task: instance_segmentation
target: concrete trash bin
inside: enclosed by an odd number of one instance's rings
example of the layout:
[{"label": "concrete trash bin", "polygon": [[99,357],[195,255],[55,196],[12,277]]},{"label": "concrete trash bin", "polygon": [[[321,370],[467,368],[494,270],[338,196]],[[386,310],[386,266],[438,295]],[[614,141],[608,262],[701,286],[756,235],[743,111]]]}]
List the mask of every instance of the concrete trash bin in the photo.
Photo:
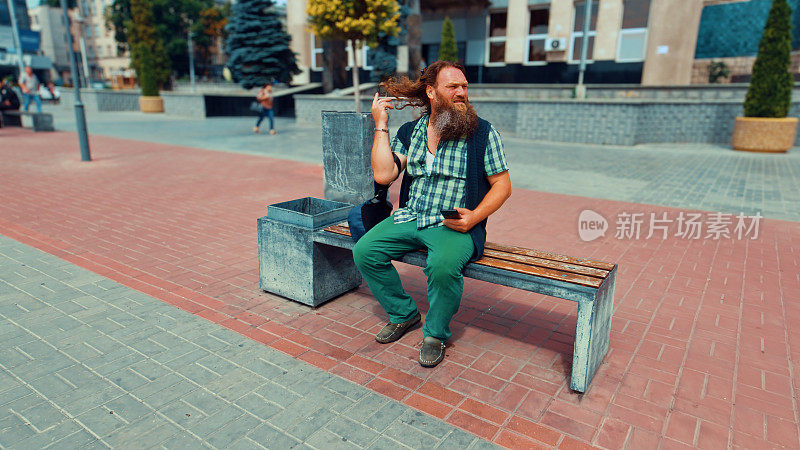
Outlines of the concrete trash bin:
[{"label": "concrete trash bin", "polygon": [[361,277],[353,261],[352,251],[313,242],[313,232],[330,225],[345,221],[352,205],[345,203],[309,197],[268,205],[267,216],[258,219],[259,268],[260,288],[265,291],[283,296],[301,303],[315,307],[361,285]]}]

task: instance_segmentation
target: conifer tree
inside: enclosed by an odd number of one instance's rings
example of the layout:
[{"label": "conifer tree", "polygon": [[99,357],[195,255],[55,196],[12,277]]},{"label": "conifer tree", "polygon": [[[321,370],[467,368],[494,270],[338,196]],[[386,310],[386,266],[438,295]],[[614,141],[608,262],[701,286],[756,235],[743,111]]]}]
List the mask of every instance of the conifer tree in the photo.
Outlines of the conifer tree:
[{"label": "conifer tree", "polygon": [[274,4],[273,0],[239,0],[234,4],[232,17],[226,28],[229,34],[226,44],[226,49],[229,56],[229,65],[234,79],[245,89],[264,85],[267,81],[290,82],[292,75],[300,73],[294,53],[289,47],[291,38],[284,29],[278,14],[273,8]]},{"label": "conifer tree", "polygon": [[458,51],[455,37],[455,33],[453,25],[449,17],[446,16],[442,27],[440,48],[439,49],[439,60],[458,63]]},{"label": "conifer tree", "polygon": [[744,104],[744,113],[746,117],[764,117],[779,118],[786,117],[790,106],[793,81],[792,76],[789,72],[792,35],[791,30],[791,10],[786,0],[773,0],[759,46],[759,50],[754,64],[752,76]]}]

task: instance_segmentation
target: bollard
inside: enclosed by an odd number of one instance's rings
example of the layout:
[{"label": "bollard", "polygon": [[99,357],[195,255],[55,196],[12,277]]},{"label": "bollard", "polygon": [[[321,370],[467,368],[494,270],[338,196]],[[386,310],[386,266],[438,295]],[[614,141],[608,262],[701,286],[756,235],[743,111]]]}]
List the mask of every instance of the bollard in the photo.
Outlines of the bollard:
[{"label": "bollard", "polygon": [[374,137],[374,122],[372,116],[368,113],[322,111],[322,132],[324,175],[324,199],[358,205],[371,198],[374,194],[373,174],[370,161],[370,155]]}]

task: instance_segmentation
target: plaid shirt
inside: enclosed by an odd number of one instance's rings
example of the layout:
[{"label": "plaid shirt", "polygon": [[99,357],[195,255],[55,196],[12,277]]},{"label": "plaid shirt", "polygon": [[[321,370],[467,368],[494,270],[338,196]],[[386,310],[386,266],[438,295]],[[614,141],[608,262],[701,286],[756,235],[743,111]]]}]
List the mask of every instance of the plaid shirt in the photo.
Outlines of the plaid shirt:
[{"label": "plaid shirt", "polygon": [[[465,138],[439,142],[431,172],[427,170],[426,164],[428,115],[419,120],[411,134],[410,149],[406,149],[395,135],[392,144],[392,151],[407,157],[407,165],[406,170],[412,178],[407,206],[394,212],[394,223],[408,222],[416,219],[418,229],[442,225],[443,217],[439,211],[459,207],[465,207],[466,198],[467,142]],[[485,171],[488,177],[508,170],[500,135],[492,125],[489,133],[484,162]]]}]

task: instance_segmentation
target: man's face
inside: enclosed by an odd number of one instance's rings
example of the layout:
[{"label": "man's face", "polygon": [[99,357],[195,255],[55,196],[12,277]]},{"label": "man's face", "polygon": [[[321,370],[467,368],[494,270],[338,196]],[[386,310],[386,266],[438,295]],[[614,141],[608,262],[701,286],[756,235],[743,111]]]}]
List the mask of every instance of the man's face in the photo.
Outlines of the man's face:
[{"label": "man's face", "polygon": [[441,70],[437,77],[437,83],[435,87],[429,86],[427,90],[428,95],[431,100],[431,122],[443,140],[457,139],[472,133],[477,126],[477,113],[468,100],[467,82],[462,72],[458,68],[448,67]]},{"label": "man's face", "polygon": [[436,86],[429,88],[428,93],[431,100],[434,115],[437,109],[442,107],[453,106],[460,111],[464,111],[468,109],[468,83],[463,73],[459,69],[452,67],[446,67],[439,71],[437,78]]},{"label": "man's face", "polygon": [[33,72],[31,67],[25,67],[25,72],[30,76],[31,76]]}]

